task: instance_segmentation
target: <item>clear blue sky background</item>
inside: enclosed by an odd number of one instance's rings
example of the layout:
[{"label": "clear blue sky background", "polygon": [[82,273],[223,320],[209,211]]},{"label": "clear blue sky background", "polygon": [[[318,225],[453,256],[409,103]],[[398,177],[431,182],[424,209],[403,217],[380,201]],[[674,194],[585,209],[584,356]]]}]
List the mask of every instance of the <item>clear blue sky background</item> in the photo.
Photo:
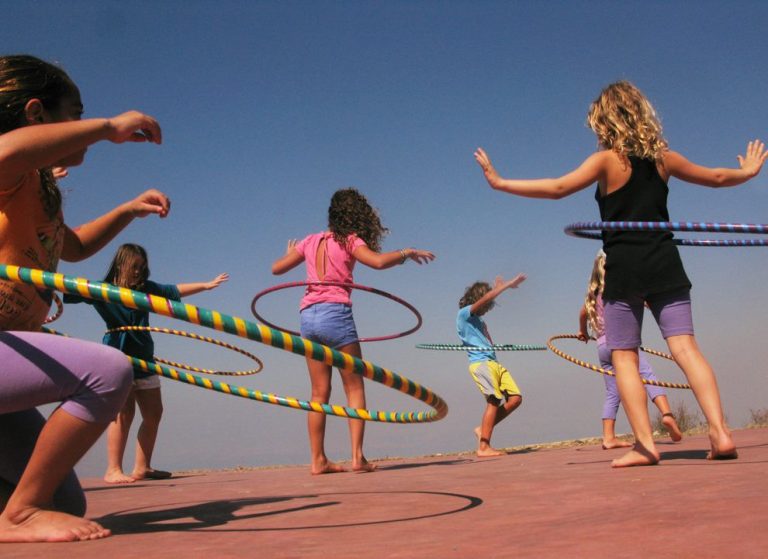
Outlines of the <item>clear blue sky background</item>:
[{"label": "clear blue sky background", "polygon": [[[408,338],[364,347],[366,358],[430,386],[449,402],[450,415],[433,425],[368,425],[366,447],[370,458],[471,449],[484,402],[468,376],[464,354],[417,351],[416,342],[456,342],[454,321],[460,294],[474,280],[526,271],[529,280],[504,296],[487,320],[497,343],[543,343],[552,333],[573,332],[597,243],[564,236],[564,224],[599,218],[591,188],[560,202],[516,198],[490,190],[471,156],[477,145],[486,147],[503,176],[555,176],[570,170],[597,148],[594,136],[584,125],[588,105],[608,82],[629,78],[645,91],[659,111],[671,146],[701,164],[731,167],[750,139],[766,136],[768,79],[764,67],[768,6],[761,2],[248,2],[242,1],[4,2],[0,52],[27,52],[60,63],[80,86],[87,116],[109,116],[134,108],[156,116],[164,130],[163,146],[97,144],[64,183],[67,223],[80,224],[151,186],[164,190],[174,201],[170,217],[136,222],[109,247],[85,263],[61,265],[61,271],[99,280],[119,242],[139,242],[149,250],[153,280],[172,283],[206,280],[226,270],[233,278],[219,290],[191,297],[188,302],[249,318],[252,295],[274,283],[303,279],[301,269],[277,279],[269,274],[270,263],[283,253],[286,240],[324,229],[329,197],[336,188],[354,185],[370,198],[391,230],[384,249],[414,246],[433,250],[439,258],[428,266],[408,265],[381,272],[358,267],[356,281],[395,293],[416,305],[424,316],[424,328]],[[686,249],[682,255],[694,285],[695,321],[700,343],[716,368],[729,421],[738,427],[768,402],[765,332],[766,249]],[[154,465],[173,469],[308,462],[304,413],[164,381],[165,414]],[[503,446],[599,435],[603,379],[545,352],[500,354],[524,391],[524,405],[497,429],[493,442]],[[766,172],[745,186],[718,191],[672,182],[669,208],[674,219],[766,223]],[[266,370],[243,384],[282,394],[308,397],[309,385],[302,358],[221,334],[262,357]],[[405,329],[413,319],[393,304],[359,292],[354,298],[359,329],[364,336]],[[216,368],[247,368],[244,358],[203,344],[156,335],[157,354]],[[56,327],[77,336],[99,340],[103,326],[89,307],[70,306]],[[273,321],[296,327],[299,291],[277,293],[260,307]],[[420,402],[368,383],[369,406],[378,409],[422,409]],[[344,460],[349,454],[345,421],[329,419],[328,448],[331,457]],[[82,462],[80,473],[98,476],[105,465],[103,441]],[[680,381],[681,373],[663,361],[653,361],[661,378]],[[596,349],[564,343],[562,348],[594,362]],[[648,346],[664,347],[650,316],[645,331]],[[689,392],[670,391],[671,401],[695,405]],[[187,325],[157,317],[152,323],[185,329]],[[339,378],[333,400],[344,402]]]}]

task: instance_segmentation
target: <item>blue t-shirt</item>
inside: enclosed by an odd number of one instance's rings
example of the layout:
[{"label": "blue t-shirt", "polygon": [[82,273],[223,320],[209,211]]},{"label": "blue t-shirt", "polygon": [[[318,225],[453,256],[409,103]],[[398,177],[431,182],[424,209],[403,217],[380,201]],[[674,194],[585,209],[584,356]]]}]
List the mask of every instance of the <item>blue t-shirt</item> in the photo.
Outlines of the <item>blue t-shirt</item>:
[{"label": "blue t-shirt", "polygon": [[[78,295],[64,294],[64,303],[84,303],[92,305],[105,322],[107,330],[125,326],[149,326],[149,312],[124,306],[86,298]],[[119,349],[127,355],[152,362],[154,353],[154,343],[149,331],[125,331],[121,332],[105,332],[102,342],[106,345]],[[140,292],[179,301],[181,298],[178,288],[172,284],[160,284],[147,280]],[[145,378],[155,374],[134,370],[134,378]]]},{"label": "blue t-shirt", "polygon": [[[471,304],[460,309],[458,313],[456,322],[458,335],[464,346],[490,347],[492,344],[486,325],[479,316],[471,315]],[[496,360],[496,356],[494,350],[469,350],[468,353],[469,362],[472,363],[481,361]]]}]

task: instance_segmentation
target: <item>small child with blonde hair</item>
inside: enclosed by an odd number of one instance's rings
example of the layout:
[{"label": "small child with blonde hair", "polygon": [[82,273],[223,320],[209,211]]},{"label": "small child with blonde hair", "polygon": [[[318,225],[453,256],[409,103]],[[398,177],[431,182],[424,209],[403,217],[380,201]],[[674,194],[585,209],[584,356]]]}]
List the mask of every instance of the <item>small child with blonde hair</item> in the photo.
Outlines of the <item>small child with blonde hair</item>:
[{"label": "small child with blonde hair", "polygon": [[[605,274],[605,254],[601,248],[595,259],[585,300],[579,315],[579,339],[587,343],[591,337],[597,342],[600,365],[603,369],[613,372],[613,366],[611,360],[611,352],[607,347],[604,327],[602,294]],[[615,425],[620,399],[615,376],[603,375],[605,386],[605,397],[602,418],[602,448],[607,449],[631,447],[631,443],[616,438]],[[671,411],[665,391],[659,386],[645,384],[645,390],[662,415],[662,422],[674,442],[682,440],[682,434]],[[639,369],[641,378],[652,381],[658,380],[644,355],[639,353]]]},{"label": "small child with blonde hair", "polygon": [[509,372],[496,359],[492,340],[486,325],[481,317],[494,307],[496,298],[507,289],[515,288],[527,278],[524,274],[519,274],[512,279],[504,281],[501,276],[497,276],[493,287],[485,282],[476,282],[467,288],[459,303],[460,309],[457,316],[457,331],[463,345],[475,348],[468,350],[469,370],[472,377],[487,403],[480,426],[474,430],[478,440],[477,457],[490,457],[504,455],[504,451],[491,447],[490,442],[494,427],[518,407],[523,400],[519,389]]}]

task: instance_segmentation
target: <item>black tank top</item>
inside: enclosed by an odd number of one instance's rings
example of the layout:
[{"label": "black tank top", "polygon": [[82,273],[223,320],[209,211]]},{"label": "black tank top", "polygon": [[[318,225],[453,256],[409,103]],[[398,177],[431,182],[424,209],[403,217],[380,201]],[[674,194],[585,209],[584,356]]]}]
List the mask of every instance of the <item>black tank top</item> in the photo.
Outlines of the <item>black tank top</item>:
[{"label": "black tank top", "polygon": [[[602,235],[604,250],[606,254],[604,300],[617,300],[639,295],[645,299],[651,296],[691,287],[671,232],[604,231]],[[668,187],[660,175],[653,160],[629,157],[632,169],[630,178],[624,186],[605,196],[600,195],[599,185],[595,195],[603,221],[669,221],[667,206]]]}]

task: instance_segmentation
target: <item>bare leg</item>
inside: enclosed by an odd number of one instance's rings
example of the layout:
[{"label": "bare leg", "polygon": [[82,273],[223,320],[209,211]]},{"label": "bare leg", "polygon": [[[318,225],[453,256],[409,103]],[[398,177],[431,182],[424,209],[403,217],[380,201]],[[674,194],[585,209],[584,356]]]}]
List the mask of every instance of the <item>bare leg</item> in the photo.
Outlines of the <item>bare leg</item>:
[{"label": "bare leg", "polygon": [[118,484],[133,483],[136,479],[125,474],[122,466],[124,454],[130,429],[135,413],[135,392],[132,387],[123,407],[115,420],[111,422],[107,428],[107,451],[108,465],[103,479],[108,483]]},{"label": "bare leg", "polygon": [[478,447],[476,453],[477,457],[492,457],[505,455],[505,452],[491,447],[490,442],[494,427],[497,422],[497,416],[499,412],[498,400],[489,396],[479,429],[475,429],[475,432],[478,437]]},{"label": "bare leg", "polygon": [[701,409],[708,423],[711,449],[707,459],[736,459],[738,455],[730,433],[725,423],[717,382],[713,371],[699,349],[694,336],[690,335],[670,336],[667,340],[671,353],[685,374]]},{"label": "bare leg", "polygon": [[633,449],[626,454],[612,462],[612,467],[623,467],[653,465],[657,464],[659,460],[659,455],[652,436],[652,430],[648,413],[646,392],[639,373],[639,363],[637,349],[612,350],[612,361],[616,375],[617,384],[624,408],[635,437],[635,443]]},{"label": "bare leg", "polygon": [[603,430],[602,441],[602,449],[607,450],[617,448],[622,448],[631,447],[632,443],[625,441],[616,438],[615,431],[615,419],[607,418],[603,418],[602,421]]},{"label": "bare leg", "polygon": [[160,387],[151,389],[139,390],[134,391],[135,397],[142,419],[137,436],[137,441],[135,463],[131,477],[136,480],[143,479],[166,479],[172,476],[171,472],[153,469],[150,464],[157,437],[159,427],[163,411]]},{"label": "bare leg", "polygon": [[683,436],[680,430],[673,413],[672,413],[666,395],[658,395],[653,401],[659,411],[662,415],[662,423],[669,434],[672,441],[677,442],[681,440]]},{"label": "bare leg", "polygon": [[[350,435],[352,455],[352,467],[354,471],[363,472],[370,472],[376,469],[376,465],[367,461],[363,452],[363,445],[365,426],[365,421],[358,419],[349,419],[348,423]],[[349,408],[366,408],[366,401],[364,386],[364,380],[362,376],[351,371],[340,371],[340,372]],[[359,341],[339,348],[339,350],[359,358],[362,357]]]},{"label": "bare leg", "polygon": [[45,542],[99,539],[110,535],[110,531],[92,521],[60,512],[44,509],[51,506],[54,493],[79,460],[104,431],[106,424],[85,422],[59,408],[52,414],[41,433],[29,462],[19,482],[0,516],[0,542]]},{"label": "bare leg", "polygon": [[[324,448],[324,443],[326,415],[318,412],[309,412],[307,416],[308,432],[310,441],[311,459],[311,473],[315,475],[341,472],[345,471],[343,467],[328,460]],[[321,362],[307,358],[307,362],[312,388],[311,402],[329,403],[331,391],[331,367]]]}]

